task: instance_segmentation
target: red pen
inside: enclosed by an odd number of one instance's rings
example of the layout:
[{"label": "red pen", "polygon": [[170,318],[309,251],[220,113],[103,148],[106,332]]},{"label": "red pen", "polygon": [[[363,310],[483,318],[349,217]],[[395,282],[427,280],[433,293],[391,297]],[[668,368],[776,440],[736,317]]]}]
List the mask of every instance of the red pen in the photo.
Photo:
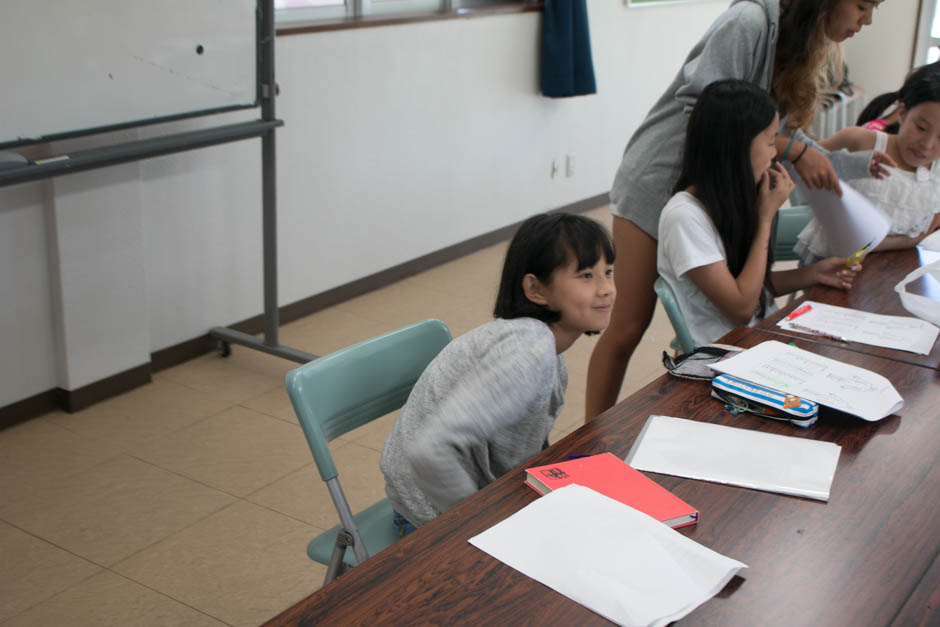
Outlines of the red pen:
[{"label": "red pen", "polygon": [[789,321],[794,319],[806,313],[811,310],[812,306],[809,304],[804,304],[789,314],[786,318]]}]

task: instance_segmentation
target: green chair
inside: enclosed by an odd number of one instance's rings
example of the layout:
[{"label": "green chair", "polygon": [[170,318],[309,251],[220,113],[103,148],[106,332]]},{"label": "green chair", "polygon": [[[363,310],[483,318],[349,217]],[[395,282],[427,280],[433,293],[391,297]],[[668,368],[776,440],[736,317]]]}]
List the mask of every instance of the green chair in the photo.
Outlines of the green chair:
[{"label": "green chair", "polygon": [[311,540],[307,547],[308,557],[328,567],[324,583],[329,583],[348,567],[353,567],[398,540],[393,524],[393,508],[386,498],[353,516],[339,482],[338,472],[327,445],[334,438],[402,407],[416,382],[427,366],[452,338],[448,328],[439,320],[429,319],[347,347],[303,365],[286,374],[287,391],[321,476],[326,483],[340,519],[340,524]]},{"label": "green chair", "polygon": [[[774,259],[778,261],[798,260],[799,256],[794,252],[793,248],[797,242],[799,234],[812,218],[811,212],[808,206],[804,204],[794,204],[788,207],[781,208],[777,214],[777,223],[774,244]],[[794,198],[791,194],[791,204]]]},{"label": "green chair", "polygon": [[692,337],[672,288],[662,277],[658,277],[654,284],[654,290],[665,309],[669,319],[676,334],[676,338],[672,344],[673,348],[678,349],[682,354],[691,352],[695,347]]}]

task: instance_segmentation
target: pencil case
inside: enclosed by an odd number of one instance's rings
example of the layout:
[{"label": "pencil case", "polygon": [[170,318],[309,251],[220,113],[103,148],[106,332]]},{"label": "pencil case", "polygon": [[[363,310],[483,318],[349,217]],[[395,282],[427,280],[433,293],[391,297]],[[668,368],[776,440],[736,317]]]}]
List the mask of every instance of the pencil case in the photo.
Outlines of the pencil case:
[{"label": "pencil case", "polygon": [[787,394],[725,374],[720,374],[712,380],[711,396],[725,402],[725,408],[735,414],[744,412],[771,419],[785,421],[800,427],[805,428],[815,423],[818,417],[818,404],[795,396]]}]

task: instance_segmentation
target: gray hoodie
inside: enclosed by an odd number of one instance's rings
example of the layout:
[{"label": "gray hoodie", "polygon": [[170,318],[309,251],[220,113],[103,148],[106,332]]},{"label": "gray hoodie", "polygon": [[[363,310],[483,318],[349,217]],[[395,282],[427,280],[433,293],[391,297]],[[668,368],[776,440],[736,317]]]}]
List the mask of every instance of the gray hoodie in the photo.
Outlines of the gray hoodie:
[{"label": "gray hoodie", "polygon": [[[631,220],[655,239],[657,235],[659,214],[672,194],[672,188],[678,177],[682,151],[689,114],[697,99],[706,86],[717,80],[734,78],[749,81],[770,92],[780,10],[778,0],[733,0],[731,6],[717,18],[689,54],[672,83],[650,111],[628,143],[610,193],[614,214]],[[842,151],[829,156],[838,174],[844,178],[857,178],[865,174],[870,153],[852,158]],[[800,132],[796,139],[816,145]]]}]

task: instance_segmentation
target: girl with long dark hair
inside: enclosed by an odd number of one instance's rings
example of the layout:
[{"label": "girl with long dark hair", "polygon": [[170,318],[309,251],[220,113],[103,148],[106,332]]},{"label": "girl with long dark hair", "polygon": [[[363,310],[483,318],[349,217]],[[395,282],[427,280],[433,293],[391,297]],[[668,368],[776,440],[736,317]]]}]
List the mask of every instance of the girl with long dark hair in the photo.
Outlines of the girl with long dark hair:
[{"label": "girl with long dark hair", "polygon": [[779,120],[773,100],[760,88],[748,82],[734,79],[715,82],[703,91],[691,113],[679,177],[674,194],[663,209],[659,223],[658,272],[673,289],[696,345],[711,343],[736,326],[752,323],[773,310],[772,298],[820,283],[848,290],[860,266],[845,267],[846,259],[832,257],[796,270],[769,272],[773,262],[770,238],[774,217],[793,189],[794,183],[780,163],[774,163]]}]

